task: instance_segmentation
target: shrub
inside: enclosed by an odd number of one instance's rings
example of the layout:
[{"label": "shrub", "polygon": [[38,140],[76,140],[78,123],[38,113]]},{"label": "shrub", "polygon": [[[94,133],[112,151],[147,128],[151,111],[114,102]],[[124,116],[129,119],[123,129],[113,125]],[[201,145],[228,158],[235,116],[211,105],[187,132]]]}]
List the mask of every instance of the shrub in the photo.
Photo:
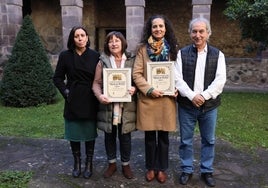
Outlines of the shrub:
[{"label": "shrub", "polygon": [[0,92],[1,102],[6,106],[20,107],[35,106],[44,103],[50,104],[50,103],[54,102],[57,92],[52,80],[53,72],[51,65],[50,65],[48,57],[40,39],[35,29],[30,16],[28,15],[24,17],[24,19],[21,28],[17,35],[16,40],[12,52],[4,69],[2,82],[0,86]]},{"label": "shrub", "polygon": [[268,34],[267,36],[268,28],[268,1],[266,0],[228,0],[227,5],[228,7],[225,9],[224,14],[230,19],[234,20],[238,20],[241,30],[243,39],[251,38],[253,40],[260,43],[259,50],[264,50],[268,45]]}]

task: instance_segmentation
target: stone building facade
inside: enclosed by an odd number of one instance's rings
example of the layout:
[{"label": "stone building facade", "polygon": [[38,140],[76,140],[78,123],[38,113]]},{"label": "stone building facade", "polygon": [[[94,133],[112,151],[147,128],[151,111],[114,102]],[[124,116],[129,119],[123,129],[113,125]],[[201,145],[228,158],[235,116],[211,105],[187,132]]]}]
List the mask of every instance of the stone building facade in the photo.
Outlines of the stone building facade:
[{"label": "stone building facade", "polygon": [[[36,29],[39,34],[51,61],[52,65],[55,66],[59,53],[66,48],[67,40],[70,29],[75,25],[84,25],[90,34],[91,48],[102,51],[105,35],[112,30],[117,30],[122,32],[127,38],[129,51],[135,51],[138,42],[143,28],[144,20],[154,14],[163,14],[167,16],[173,24],[175,32],[181,47],[191,42],[188,33],[188,23],[193,17],[204,16],[210,20],[212,28],[212,35],[209,42],[223,51],[227,59],[227,65],[234,63],[239,66],[231,66],[232,71],[228,71],[228,82],[231,77],[230,83],[241,82],[241,70],[233,71],[234,67],[241,68],[239,59],[244,58],[243,62],[249,62],[248,65],[257,66],[265,64],[262,70],[266,70],[266,73],[258,72],[261,86],[267,87],[267,62],[263,61],[256,61],[257,47],[256,43],[249,40],[241,40],[240,30],[237,23],[229,20],[224,16],[223,12],[226,7],[227,0],[170,0],[166,1],[150,0],[0,0],[0,38],[0,66],[4,64],[10,54],[18,31],[21,25],[24,14],[30,14],[33,20]],[[255,71],[252,75],[256,75]],[[250,70],[257,70],[251,68]],[[238,77],[240,79],[233,79]],[[245,79],[250,80],[251,78]]]}]

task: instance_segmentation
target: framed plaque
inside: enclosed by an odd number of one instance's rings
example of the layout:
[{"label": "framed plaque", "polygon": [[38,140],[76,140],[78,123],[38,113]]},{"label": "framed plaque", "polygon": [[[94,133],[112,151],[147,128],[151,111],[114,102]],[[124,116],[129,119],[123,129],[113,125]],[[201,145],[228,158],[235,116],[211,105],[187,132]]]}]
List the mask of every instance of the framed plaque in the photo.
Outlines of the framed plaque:
[{"label": "framed plaque", "polygon": [[104,94],[108,97],[111,102],[131,102],[131,96],[128,92],[128,89],[131,88],[131,69],[129,68],[122,68],[118,69],[108,68],[104,68],[103,71],[103,88]]},{"label": "framed plaque", "polygon": [[164,61],[162,62],[148,62],[147,65],[147,80],[150,85],[156,89],[164,92],[164,95],[173,95],[175,94],[175,90],[174,71],[174,61]]}]

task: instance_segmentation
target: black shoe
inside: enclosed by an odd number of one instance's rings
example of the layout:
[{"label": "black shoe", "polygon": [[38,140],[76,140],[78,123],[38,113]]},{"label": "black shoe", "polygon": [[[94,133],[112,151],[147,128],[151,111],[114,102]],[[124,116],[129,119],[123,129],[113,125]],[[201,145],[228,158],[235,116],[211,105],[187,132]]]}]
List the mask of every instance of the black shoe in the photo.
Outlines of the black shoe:
[{"label": "black shoe", "polygon": [[214,187],[216,184],[216,182],[214,178],[213,177],[212,173],[201,173],[201,178],[206,184],[206,185],[210,187]]},{"label": "black shoe", "polygon": [[182,173],[179,180],[180,180],[180,184],[185,185],[186,185],[191,178],[192,176],[192,174],[183,172]]}]

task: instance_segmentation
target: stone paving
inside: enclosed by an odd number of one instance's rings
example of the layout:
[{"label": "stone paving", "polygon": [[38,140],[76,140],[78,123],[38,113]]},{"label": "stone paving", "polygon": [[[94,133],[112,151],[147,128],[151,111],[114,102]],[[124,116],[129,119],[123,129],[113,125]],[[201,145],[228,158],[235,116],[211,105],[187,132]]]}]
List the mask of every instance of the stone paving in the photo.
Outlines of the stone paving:
[{"label": "stone paving", "polygon": [[[163,184],[158,183],[156,180],[152,182],[146,182],[144,176],[146,171],[144,161],[144,143],[143,132],[137,131],[132,134],[132,153],[131,166],[134,172],[135,178],[130,180],[124,178],[121,171],[121,165],[119,159],[117,165],[117,171],[114,176],[108,179],[101,177],[107,165],[103,139],[103,133],[99,131],[99,136],[96,141],[95,151],[93,165],[93,176],[89,179],[85,179],[81,176],[80,178],[73,178],[71,175],[73,159],[70,151],[69,144],[66,140],[58,139],[34,139],[14,137],[0,137],[0,171],[8,170],[33,171],[34,175],[29,184],[29,188],[82,188],[86,187],[91,188],[143,188],[156,187],[154,188],[167,187],[171,188],[175,187],[196,188],[208,187],[199,179],[198,166],[200,139],[197,135],[194,142],[195,148],[195,162],[196,170],[193,177],[188,185],[184,186],[179,184],[178,178],[180,173],[178,151],[179,138],[177,133],[170,134],[170,157],[168,173],[168,180]],[[216,143],[216,156],[214,165],[215,171],[214,175],[217,183],[216,187],[221,188],[268,188],[268,150],[259,149],[255,152],[249,152],[238,150],[233,147],[228,142],[218,139]]]}]

